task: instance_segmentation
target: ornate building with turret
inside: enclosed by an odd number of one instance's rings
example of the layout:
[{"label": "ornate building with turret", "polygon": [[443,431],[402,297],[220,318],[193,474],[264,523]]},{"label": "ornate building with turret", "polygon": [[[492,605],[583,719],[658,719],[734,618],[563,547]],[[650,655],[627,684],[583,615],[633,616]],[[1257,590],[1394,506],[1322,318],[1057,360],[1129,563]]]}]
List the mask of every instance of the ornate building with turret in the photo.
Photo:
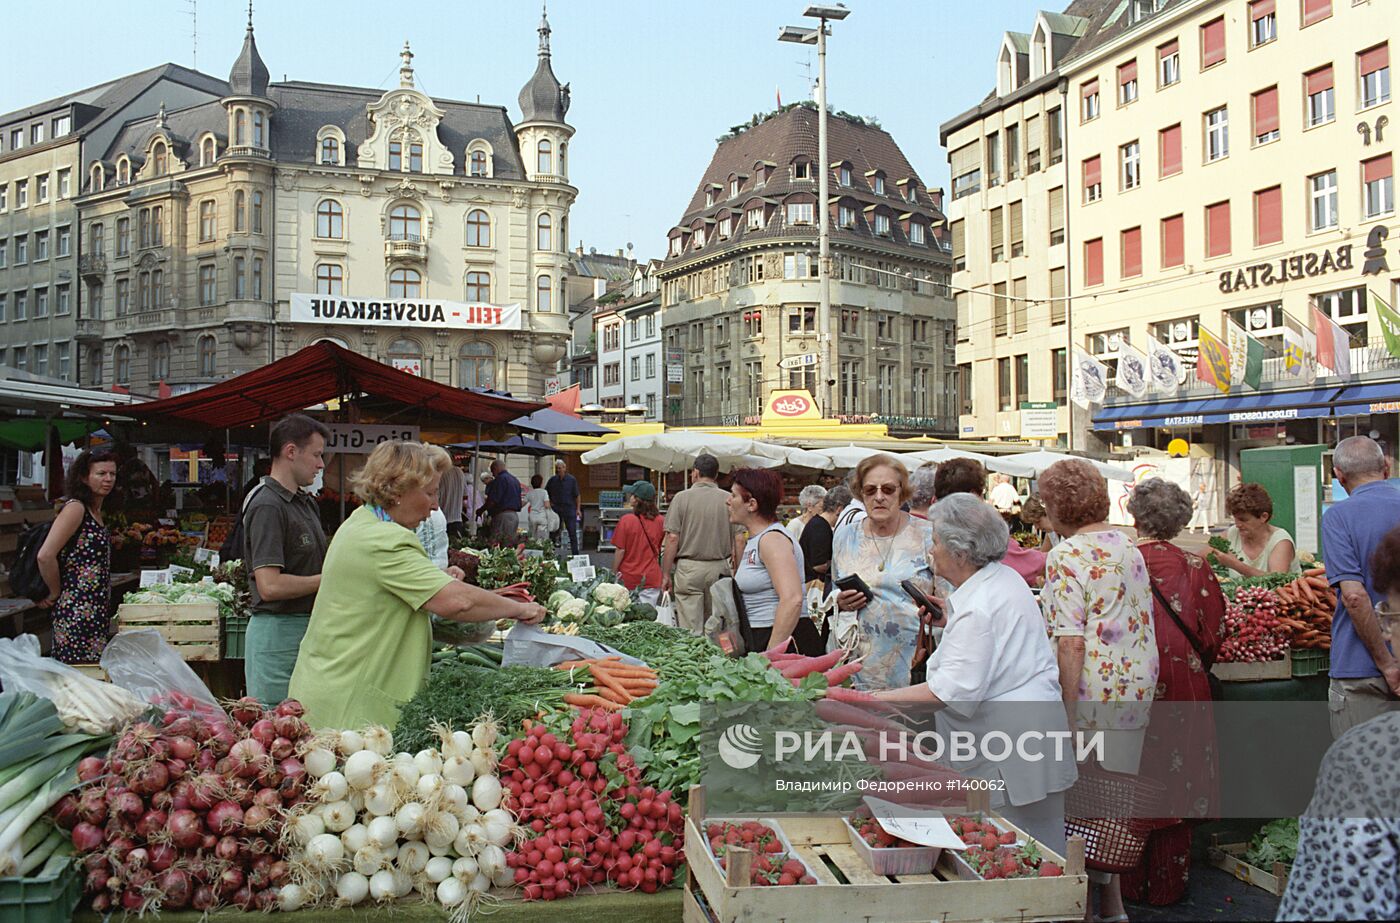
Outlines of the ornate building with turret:
[{"label": "ornate building with turret", "polygon": [[[155,393],[163,383],[179,394],[257,367],[319,340],[331,340],[378,360],[444,383],[541,394],[544,376],[564,353],[569,331],[565,296],[569,210],[578,192],[568,181],[569,91],[552,73],[549,22],[540,21],[537,69],[519,94],[520,121],[503,106],[429,97],[416,86],[413,51],[404,43],[397,86],[383,90],[295,81],[273,83],[257,48],[250,16],[243,47],[226,81],[170,65],[3,117],[29,136],[31,116],[47,125],[59,108],[68,114],[67,135],[48,146],[70,159],[60,211],[65,235],[67,325],[46,326],[49,375],[62,348],[68,378],[85,384]],[[31,331],[13,322],[12,294],[6,290],[7,323],[0,324],[0,345],[25,346],[28,368],[36,372]],[[0,146],[0,162],[34,163],[34,151]],[[49,314],[57,313],[54,294],[45,294]],[[25,293],[27,327],[34,295]],[[56,171],[45,190],[59,191]]]}]

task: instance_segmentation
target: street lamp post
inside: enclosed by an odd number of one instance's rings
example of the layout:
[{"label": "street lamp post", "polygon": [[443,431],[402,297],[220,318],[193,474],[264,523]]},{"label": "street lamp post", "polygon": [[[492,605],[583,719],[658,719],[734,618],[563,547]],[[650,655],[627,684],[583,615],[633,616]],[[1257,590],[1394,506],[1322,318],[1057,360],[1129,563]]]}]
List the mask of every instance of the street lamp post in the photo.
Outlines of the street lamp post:
[{"label": "street lamp post", "polygon": [[845,20],[850,11],[840,3],[833,5],[812,4],[804,10],[804,16],[819,20],[818,28],[783,27],[779,34],[779,41],[817,45],[819,67],[816,97],[819,117],[818,132],[818,159],[819,301],[818,317],[819,343],[819,374],[825,390],[825,408],[832,417],[841,413],[839,388],[833,393],[833,384],[837,373],[831,317],[831,265],[829,219],[829,168],[827,117],[826,38],[829,31],[828,22]]}]

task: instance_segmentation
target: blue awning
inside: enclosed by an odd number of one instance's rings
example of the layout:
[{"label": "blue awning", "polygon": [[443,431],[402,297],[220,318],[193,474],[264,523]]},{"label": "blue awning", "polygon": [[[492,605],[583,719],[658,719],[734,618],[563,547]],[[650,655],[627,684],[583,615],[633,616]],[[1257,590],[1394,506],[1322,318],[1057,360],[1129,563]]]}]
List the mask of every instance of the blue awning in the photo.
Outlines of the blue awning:
[{"label": "blue awning", "polygon": [[1154,427],[1185,427],[1223,423],[1273,422],[1295,419],[1332,416],[1331,403],[1339,391],[1334,387],[1302,391],[1260,392],[1230,397],[1207,398],[1188,401],[1173,401],[1105,407],[1093,416],[1095,430],[1118,430]]},{"label": "blue awning", "polygon": [[1336,416],[1351,416],[1400,412],[1400,381],[1392,381],[1348,386],[1340,391],[1336,399]]}]

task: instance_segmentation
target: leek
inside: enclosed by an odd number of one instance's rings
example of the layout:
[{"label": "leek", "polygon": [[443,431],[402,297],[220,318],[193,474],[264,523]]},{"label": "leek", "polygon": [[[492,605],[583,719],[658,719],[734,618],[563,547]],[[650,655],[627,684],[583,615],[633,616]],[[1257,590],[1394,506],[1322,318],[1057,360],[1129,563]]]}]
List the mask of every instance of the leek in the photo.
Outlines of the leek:
[{"label": "leek", "polygon": [[16,856],[16,848],[25,832],[69,790],[76,784],[76,774],[72,766],[66,766],[63,770],[50,778],[27,804],[7,812],[0,820],[0,877],[11,875],[22,861],[22,856]]}]

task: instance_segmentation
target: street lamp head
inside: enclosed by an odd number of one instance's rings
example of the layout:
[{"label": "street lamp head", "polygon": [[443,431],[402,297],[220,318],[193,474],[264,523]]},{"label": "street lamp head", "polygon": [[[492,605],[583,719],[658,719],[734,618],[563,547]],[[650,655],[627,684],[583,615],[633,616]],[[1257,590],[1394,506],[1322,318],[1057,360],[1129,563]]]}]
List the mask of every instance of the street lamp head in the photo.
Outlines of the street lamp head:
[{"label": "street lamp head", "polygon": [[844,4],[837,3],[833,5],[815,4],[809,5],[804,12],[804,16],[826,20],[838,21],[843,20],[849,15],[850,11]]},{"label": "street lamp head", "polygon": [[787,42],[803,44],[815,44],[817,40],[817,30],[791,26],[781,28],[777,39],[781,42]]}]

